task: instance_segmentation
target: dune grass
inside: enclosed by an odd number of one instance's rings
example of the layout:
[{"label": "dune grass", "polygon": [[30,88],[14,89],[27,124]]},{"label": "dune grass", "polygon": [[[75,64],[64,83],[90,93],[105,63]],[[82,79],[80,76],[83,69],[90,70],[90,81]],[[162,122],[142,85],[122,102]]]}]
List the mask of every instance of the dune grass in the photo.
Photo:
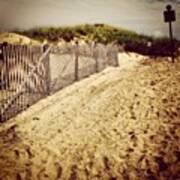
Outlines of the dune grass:
[{"label": "dune grass", "polygon": [[[45,39],[49,41],[47,42],[53,42],[55,43],[62,39],[69,42],[75,38],[82,39],[86,41],[94,41],[106,44],[113,42],[115,42],[125,47],[125,50],[130,51],[136,52],[147,55],[162,56],[166,56],[170,55],[170,47],[171,49],[170,43],[168,38],[166,37],[157,38],[136,33],[136,32],[131,31],[124,29],[111,26],[103,24],[96,24],[92,25],[88,24],[83,24],[85,25],[70,26],[60,27],[43,27],[35,28],[28,30],[20,32],[17,33],[19,33],[38,40],[42,41]],[[176,51],[180,46],[180,41],[176,40],[174,42],[174,47]]]},{"label": "dune grass", "polygon": [[147,36],[139,35],[135,32],[123,29],[110,26],[109,25],[99,24],[92,25],[88,24],[84,24],[84,25],[71,26],[59,27],[43,27],[35,28],[21,32],[23,34],[36,39],[41,40],[47,39],[48,40],[53,42],[57,41],[61,38],[67,41],[71,40],[75,37],[80,38],[84,38],[88,40],[95,40],[102,43],[109,43],[113,41],[116,41],[120,43],[127,42],[134,40],[133,41],[139,42],[147,40],[151,40],[153,38]]}]

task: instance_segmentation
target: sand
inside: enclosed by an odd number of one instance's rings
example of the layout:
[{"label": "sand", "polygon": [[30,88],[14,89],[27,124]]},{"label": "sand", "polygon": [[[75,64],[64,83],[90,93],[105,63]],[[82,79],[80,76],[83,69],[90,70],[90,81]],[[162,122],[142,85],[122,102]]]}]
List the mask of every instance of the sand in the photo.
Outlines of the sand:
[{"label": "sand", "polygon": [[134,54],[129,54],[123,53],[119,55],[120,67],[109,67],[102,72],[76,83],[37,103],[21,114],[5,123],[0,126],[0,179],[7,180],[32,180],[40,179],[45,180],[65,179],[76,180],[74,179],[83,180],[87,179],[92,180],[100,179],[105,180],[123,180],[170,179],[175,180],[180,178],[180,112],[180,61],[173,64],[166,59],[152,59]]},{"label": "sand", "polygon": [[25,36],[14,33],[4,32],[2,33],[0,33],[0,43],[6,42],[11,44],[15,44],[28,45],[40,45],[40,42],[37,41],[29,38]]}]

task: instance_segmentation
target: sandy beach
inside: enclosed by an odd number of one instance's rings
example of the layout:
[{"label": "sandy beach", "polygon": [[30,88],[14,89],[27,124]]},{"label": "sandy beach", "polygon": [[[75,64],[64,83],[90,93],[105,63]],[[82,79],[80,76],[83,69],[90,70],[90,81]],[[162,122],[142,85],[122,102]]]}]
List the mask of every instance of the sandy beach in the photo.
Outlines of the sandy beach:
[{"label": "sandy beach", "polygon": [[67,87],[46,99],[42,100],[14,118],[0,125],[0,179],[5,180],[77,180],[147,180],[176,180],[180,179],[180,77],[180,59],[173,64],[166,58],[156,59],[152,59],[134,54],[121,53],[119,56],[119,67],[109,67],[102,72],[91,76]]}]

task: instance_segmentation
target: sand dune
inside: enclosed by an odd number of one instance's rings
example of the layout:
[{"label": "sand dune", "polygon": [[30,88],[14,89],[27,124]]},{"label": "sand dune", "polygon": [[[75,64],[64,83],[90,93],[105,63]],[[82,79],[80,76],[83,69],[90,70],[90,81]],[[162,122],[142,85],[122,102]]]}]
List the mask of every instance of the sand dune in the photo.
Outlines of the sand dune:
[{"label": "sand dune", "polygon": [[31,44],[32,45],[40,45],[40,42],[37,41],[29,38],[25,36],[24,36],[14,33],[4,32],[6,33],[0,33],[0,43],[7,42],[11,44],[16,44],[27,45]]},{"label": "sand dune", "polygon": [[180,122],[180,61],[173,64],[169,63],[166,59],[147,59],[147,57],[140,57],[133,54],[119,54],[120,67],[116,68],[110,67],[98,74],[93,75],[64,89],[32,106],[25,112],[0,126],[0,179],[7,180],[20,179],[30,179],[34,180],[39,179],[45,180],[66,179],[90,180],[101,179],[121,180],[172,179],[174,180],[180,178],[179,174],[180,170],[180,132],[179,128]]}]

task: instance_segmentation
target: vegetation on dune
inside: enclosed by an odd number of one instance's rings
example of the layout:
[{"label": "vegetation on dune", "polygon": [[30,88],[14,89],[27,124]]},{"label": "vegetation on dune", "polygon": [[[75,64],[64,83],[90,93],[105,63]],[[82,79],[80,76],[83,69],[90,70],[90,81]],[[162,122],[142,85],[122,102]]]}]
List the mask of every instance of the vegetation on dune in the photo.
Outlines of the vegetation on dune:
[{"label": "vegetation on dune", "polygon": [[65,41],[69,41],[73,39],[74,37],[81,38],[88,40],[95,40],[102,43],[106,44],[112,42],[112,41],[116,41],[120,43],[124,43],[132,41],[132,40],[138,42],[146,40],[151,38],[146,36],[138,35],[137,33],[130,31],[106,25],[101,24],[97,24],[93,25],[86,24],[84,25],[71,26],[63,27],[45,27],[35,28],[25,31],[21,32],[17,32],[23,34],[35,39],[42,40],[46,39],[50,41],[55,42],[59,40],[60,39],[64,39]]},{"label": "vegetation on dune", "polygon": [[[139,34],[135,32],[102,24],[96,24],[94,25],[86,24],[84,25],[71,26],[63,27],[45,27],[35,28],[21,32],[17,32],[19,33],[38,40],[42,41],[45,39],[49,41],[50,42],[57,42],[62,39],[66,41],[70,41],[74,39],[75,37],[79,39],[83,39],[89,41],[91,40],[99,42],[105,44],[107,44],[115,41],[117,43],[124,46],[125,50],[130,51],[136,52],[147,55],[162,56],[166,56],[170,55],[170,43],[167,37],[160,38],[156,38]],[[180,46],[180,41],[176,40],[175,41],[175,46],[176,52]]]}]

